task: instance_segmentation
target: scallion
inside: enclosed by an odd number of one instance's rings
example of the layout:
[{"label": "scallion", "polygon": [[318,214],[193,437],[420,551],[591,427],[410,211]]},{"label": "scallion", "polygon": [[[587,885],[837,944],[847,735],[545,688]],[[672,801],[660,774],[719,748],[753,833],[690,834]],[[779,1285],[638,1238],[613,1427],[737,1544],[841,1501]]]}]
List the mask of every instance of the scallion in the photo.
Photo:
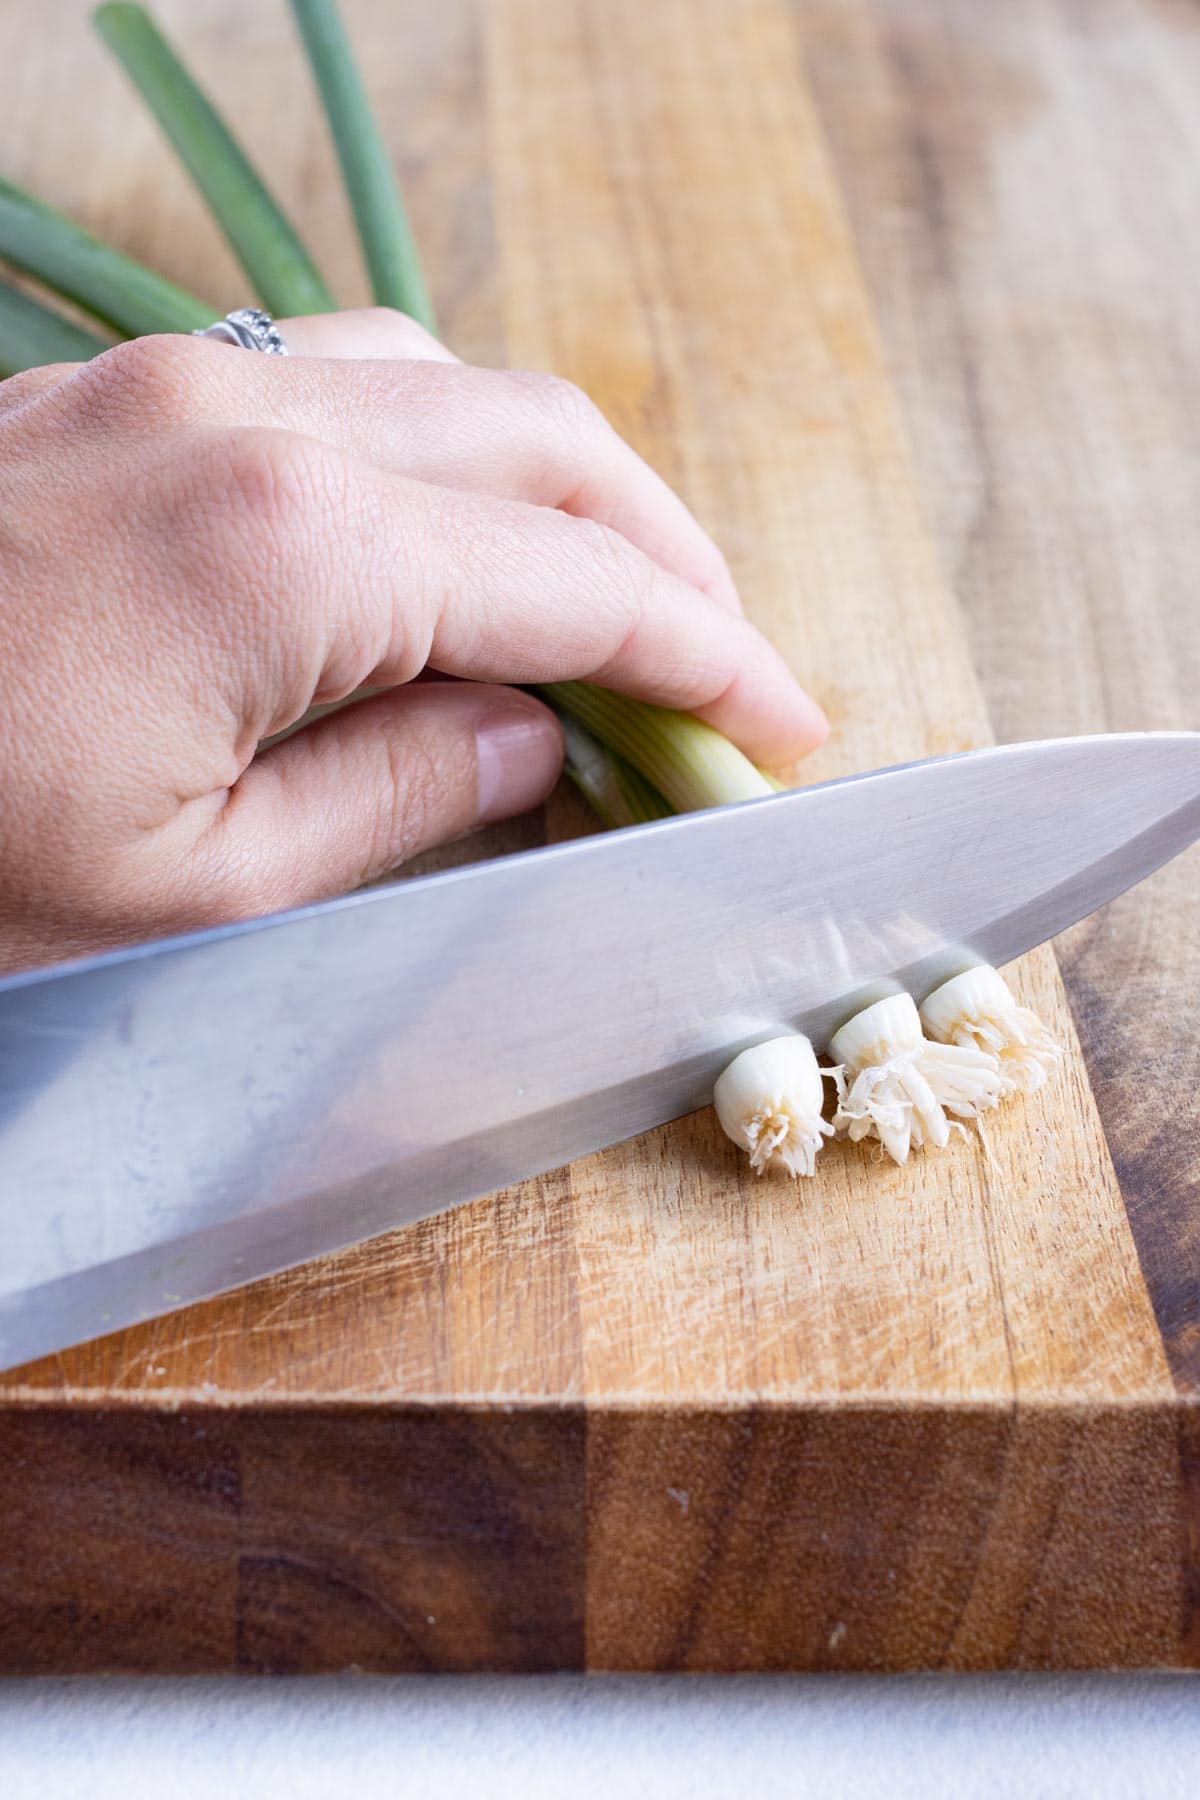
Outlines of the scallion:
[{"label": "scallion", "polygon": [[608,829],[622,828],[670,816],[674,810],[668,803],[635,768],[593,737],[578,721],[563,712],[558,714],[565,745],[564,770]]},{"label": "scallion", "polygon": [[93,13],[95,28],[120,61],[158,120],[228,240],[263,305],[278,316],[332,311],[336,303],[299,237],[226,124],[142,6],[113,0]]},{"label": "scallion", "polygon": [[118,331],[133,336],[157,332],[185,332],[211,322],[217,309],[85,232],[70,219],[13,184],[0,180],[0,257],[71,300]]},{"label": "scallion", "polygon": [[536,690],[557,710],[576,718],[588,731],[634,767],[677,811],[690,811],[769,795],[777,789],[737,748],[714,729],[691,715],[656,707],[584,682],[560,682],[540,685]]},{"label": "scallion", "polygon": [[407,313],[432,332],[435,328],[434,312],[396,177],[371,107],[335,0],[290,0],[319,89],[349,197],[376,302]]},{"label": "scallion", "polygon": [[930,1143],[943,1148],[950,1138],[950,1116],[973,1119],[998,1104],[1006,1089],[996,1057],[979,1048],[930,1042],[924,1037],[916,1004],[908,993],[898,993],[873,1003],[834,1033],[829,1054],[839,1066],[837,1077],[839,1102],[833,1125],[854,1141],[875,1136],[897,1164],[906,1162],[910,1149]]},{"label": "scallion", "polygon": [[835,1128],[823,1118],[823,1075],[808,1037],[795,1033],[777,1037],[743,1051],[724,1071],[715,1084],[713,1102],[723,1132],[748,1154],[753,1171],[760,1175],[776,1165],[793,1177],[813,1175],[816,1155]]},{"label": "scallion", "polygon": [[920,1018],[929,1037],[940,1043],[982,1050],[996,1056],[1007,1091],[1032,1093],[1042,1086],[1064,1054],[1047,1028],[1032,1010],[1019,1004],[999,972],[988,965],[978,965],[942,984],[921,1003]]},{"label": "scallion", "polygon": [[107,347],[104,341],[7,283],[0,280],[0,377],[6,377],[26,369],[46,364],[87,360]]}]

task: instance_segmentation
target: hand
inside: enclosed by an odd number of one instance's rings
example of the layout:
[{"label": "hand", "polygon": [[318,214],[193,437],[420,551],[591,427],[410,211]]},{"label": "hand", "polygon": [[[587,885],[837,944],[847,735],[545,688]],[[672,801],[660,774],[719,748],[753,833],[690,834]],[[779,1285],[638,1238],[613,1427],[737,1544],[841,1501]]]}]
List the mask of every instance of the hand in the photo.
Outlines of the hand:
[{"label": "hand", "polygon": [[[765,765],[794,761],[824,737],[824,719],[765,641],[744,620],[720,554],[681,504],[568,383],[465,367],[411,321],[383,310],[282,322],[294,356],[281,360],[190,337],[152,337],[116,347],[89,363],[34,370],[0,384],[0,966],[48,961],[137,938],[275,910],[344,891],[431,845],[539,803],[555,782],[562,755],[556,721],[536,700],[497,684],[583,677],[706,717]],[[388,692],[327,716],[257,755],[259,742],[365,684]],[[422,671],[470,680],[412,681]]]}]

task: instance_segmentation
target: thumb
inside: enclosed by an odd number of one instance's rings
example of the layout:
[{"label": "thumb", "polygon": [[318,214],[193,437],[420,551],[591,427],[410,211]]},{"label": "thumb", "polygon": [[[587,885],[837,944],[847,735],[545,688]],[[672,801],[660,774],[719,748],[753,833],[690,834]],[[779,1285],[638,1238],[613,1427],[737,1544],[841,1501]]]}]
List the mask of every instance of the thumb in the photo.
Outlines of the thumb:
[{"label": "thumb", "polygon": [[544,800],[560,775],[563,737],[552,712],[533,697],[504,686],[430,681],[395,689],[326,716],[260,755],[240,777],[203,853],[213,884],[213,904],[228,916],[261,914],[336,895],[385,873],[411,857],[470,829],[528,810]]}]

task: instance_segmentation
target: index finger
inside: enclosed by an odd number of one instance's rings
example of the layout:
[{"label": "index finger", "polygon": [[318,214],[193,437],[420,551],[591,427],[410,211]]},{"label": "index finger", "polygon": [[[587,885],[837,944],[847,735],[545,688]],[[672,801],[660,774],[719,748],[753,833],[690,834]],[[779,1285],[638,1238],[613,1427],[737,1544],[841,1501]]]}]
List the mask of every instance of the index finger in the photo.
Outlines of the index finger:
[{"label": "index finger", "polygon": [[[394,363],[391,379],[340,369],[340,385],[311,395],[324,425],[280,418],[279,422],[336,439],[338,418],[349,416],[361,448],[417,479],[555,506],[613,526],[657,560],[731,610],[741,611],[734,581],[715,544],[681,499],[607,421],[590,399],[570,382],[536,371],[503,372],[467,366],[417,322],[388,307],[378,307],[284,320],[281,326],[286,343],[302,361]],[[412,363],[442,365],[440,370],[412,371]],[[349,382],[356,399],[347,410],[344,393]],[[257,374],[281,375],[278,366]]]},{"label": "index finger", "polygon": [[237,612],[297,717],[309,702],[339,699],[361,686],[397,686],[428,665],[446,674],[509,685],[586,678],[659,705],[698,713],[766,766],[784,766],[816,747],[826,735],[824,716],[775,651],[751,625],[666,570],[612,529],[554,510],[431,486],[333,452],[311,439],[258,431],[219,440],[205,449],[207,505],[220,522],[223,590],[260,595],[258,603]]}]

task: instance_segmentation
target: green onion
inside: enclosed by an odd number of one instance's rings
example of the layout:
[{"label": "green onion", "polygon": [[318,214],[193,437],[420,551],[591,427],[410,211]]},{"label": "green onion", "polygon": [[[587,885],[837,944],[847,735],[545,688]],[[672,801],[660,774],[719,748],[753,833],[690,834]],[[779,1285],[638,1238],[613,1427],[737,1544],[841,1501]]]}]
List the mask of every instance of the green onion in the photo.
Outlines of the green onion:
[{"label": "green onion", "polygon": [[[614,783],[623,803],[625,822],[632,825],[672,816],[674,810],[670,804],[634,766],[605,746],[598,746],[608,757],[611,763]],[[577,730],[583,729],[575,722]]]},{"label": "green onion", "polygon": [[614,829],[643,823],[672,815],[673,808],[635,768],[598,741],[576,720],[564,713],[559,713],[565,744],[564,769],[607,828]]},{"label": "green onion", "polygon": [[911,1150],[930,1144],[942,1148],[949,1143],[953,1120],[975,1119],[998,1104],[1007,1090],[997,1056],[974,1045],[934,1043],[925,1037],[917,1007],[910,993],[890,994],[862,1009],[832,1035],[828,1053],[837,1066],[838,1106],[832,1123],[854,1142],[875,1137],[898,1165],[906,1161]]},{"label": "green onion", "polygon": [[5,377],[29,368],[55,363],[87,360],[107,347],[104,341],[5,282],[0,281],[0,377]]},{"label": "green onion", "polygon": [[434,313],[397,181],[364,88],[335,0],[290,0],[320,92],[353,211],[376,302],[402,310],[432,331],[435,327]]},{"label": "green onion", "polygon": [[11,183],[0,180],[0,257],[75,302],[122,333],[133,335],[157,332],[183,332],[210,323],[218,310],[82,230],[68,218]]},{"label": "green onion", "polygon": [[215,108],[191,77],[144,8],[135,4],[113,3],[100,6],[92,16],[97,30],[121,62],[162,126],[228,240],[264,306],[278,316],[334,310],[335,302],[298,236]]},{"label": "green onion", "polygon": [[920,1018],[926,1036],[938,1043],[986,1052],[997,1057],[1006,1091],[1030,1094],[1040,1089],[1062,1058],[1063,1052],[1047,1028],[1032,1010],[1020,1004],[1001,975],[990,965],[978,964],[942,983],[920,1003]]},{"label": "green onion", "polygon": [[824,1140],[832,1136],[835,1128],[823,1118],[824,1094],[823,1079],[832,1078],[833,1072],[820,1070],[812,1043],[800,1033],[790,1033],[753,1045],[739,1054],[717,1079],[712,1100],[720,1124],[727,1137],[749,1156],[751,1169],[760,1176],[777,1167],[793,1178],[812,1176]]},{"label": "green onion", "polygon": [[570,715],[632,767],[678,811],[691,811],[772,794],[778,789],[731,743],[712,727],[687,714],[659,708],[580,681],[543,684],[535,690],[558,711]]}]

